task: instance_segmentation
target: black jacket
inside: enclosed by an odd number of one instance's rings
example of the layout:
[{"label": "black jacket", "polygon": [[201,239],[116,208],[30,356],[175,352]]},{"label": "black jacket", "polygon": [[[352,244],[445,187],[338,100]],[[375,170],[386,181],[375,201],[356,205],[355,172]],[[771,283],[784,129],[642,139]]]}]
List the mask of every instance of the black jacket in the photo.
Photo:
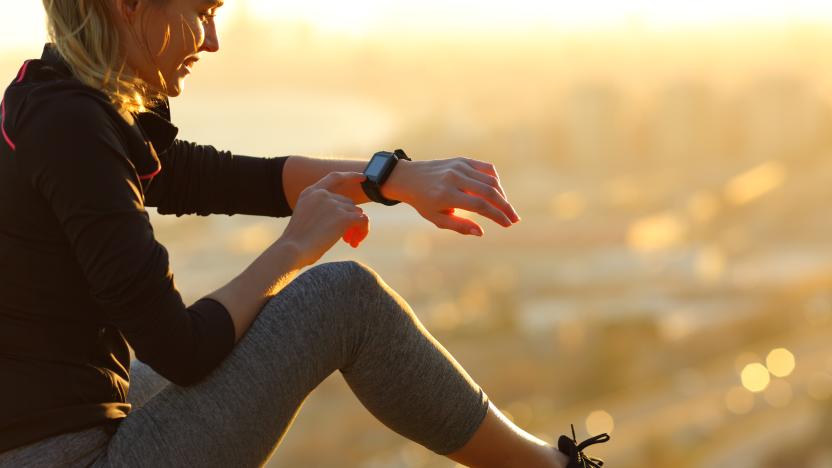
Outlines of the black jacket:
[{"label": "black jacket", "polygon": [[3,95],[0,149],[0,452],[48,437],[124,418],[131,410],[125,399],[129,386],[130,344],[138,358],[175,384],[188,385],[198,382],[222,361],[234,346],[234,327],[228,312],[220,303],[204,297],[187,308],[175,286],[165,247],[156,240],[145,206],[157,207],[160,214],[243,214],[279,217],[292,215],[281,185],[285,157],[263,158],[241,156],[176,139],[177,128],[171,124],[167,102],[150,112],[136,115],[137,123],[131,127],[102,92],[77,81],[52,44],[46,44],[41,60],[27,60]]}]

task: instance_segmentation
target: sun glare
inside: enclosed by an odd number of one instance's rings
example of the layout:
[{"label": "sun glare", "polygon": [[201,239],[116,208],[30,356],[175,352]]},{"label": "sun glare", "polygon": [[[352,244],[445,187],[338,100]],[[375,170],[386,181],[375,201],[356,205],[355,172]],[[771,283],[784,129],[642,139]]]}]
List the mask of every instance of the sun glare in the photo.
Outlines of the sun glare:
[{"label": "sun glare", "polygon": [[272,2],[264,0],[231,0],[227,4],[241,3],[262,18],[277,18],[304,21],[326,30],[360,33],[401,28],[409,31],[446,32],[472,30],[492,31],[534,28],[552,28],[558,30],[596,29],[634,24],[656,29],[665,29],[692,26],[774,23],[797,21],[828,21],[832,16],[832,3],[819,0],[796,0],[791,2],[756,0],[737,0],[730,2],[711,0],[692,2],[657,0],[645,0],[626,2],[615,0],[578,2],[559,0],[515,0],[508,5],[504,2],[484,2],[476,0],[424,0],[420,2],[403,2],[375,0],[344,2],[332,2],[325,0],[308,0],[304,2]]},{"label": "sun glare", "polygon": [[368,31],[381,22],[383,18],[388,11],[387,2],[376,0],[366,0],[347,2],[334,2],[327,0],[312,0],[285,2],[275,2],[264,0],[250,3],[249,8],[262,18],[277,18],[290,21],[294,20],[307,22],[320,29],[359,34]]},{"label": "sun glare", "polygon": [[[0,28],[3,32],[4,37],[0,45],[0,51],[23,48],[32,49],[39,49],[46,39],[45,14],[41,1],[29,1],[21,2],[10,0],[0,0],[3,11],[13,10],[13,14],[3,15],[0,19]],[[15,6],[11,6],[13,1]]]},{"label": "sun glare", "polygon": [[[267,0],[227,0],[220,16],[228,16],[240,13],[265,21],[281,20],[306,23],[322,31],[360,35],[404,30],[413,33],[423,32],[427,34],[477,31],[492,34],[501,31],[523,31],[531,29],[542,29],[555,31],[594,30],[635,25],[655,29],[789,23],[794,22],[829,22],[832,18],[832,2],[821,0],[794,0],[790,2],[757,0],[737,0],[730,2],[711,0],[692,1],[640,0],[625,2],[615,0],[578,2],[558,0],[516,0],[510,3],[467,0],[424,0],[420,2],[410,2],[383,0],[354,0],[350,2],[333,2],[326,0],[275,2]],[[0,0],[8,4],[15,14],[4,15],[0,22],[5,38],[0,48],[8,50],[40,44],[45,37],[43,6],[41,2],[16,2],[11,6],[12,0]]]}]

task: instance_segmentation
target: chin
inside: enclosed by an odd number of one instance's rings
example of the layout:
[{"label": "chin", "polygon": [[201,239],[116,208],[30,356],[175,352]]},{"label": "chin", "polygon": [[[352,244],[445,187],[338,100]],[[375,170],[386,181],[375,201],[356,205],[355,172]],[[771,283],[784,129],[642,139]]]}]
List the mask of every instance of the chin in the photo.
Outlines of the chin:
[{"label": "chin", "polygon": [[172,98],[179,96],[182,92],[184,88],[184,80],[180,79],[177,79],[167,82],[170,83],[170,87],[165,91],[165,95]]},{"label": "chin", "polygon": [[[178,76],[174,73],[164,75],[165,81],[169,86],[161,92],[166,96],[172,98],[179,96],[184,88],[184,76]],[[161,87],[161,82],[158,86]]]},{"label": "chin", "polygon": [[167,90],[166,95],[167,97],[174,98],[180,95],[182,91],[182,89],[179,85]]}]

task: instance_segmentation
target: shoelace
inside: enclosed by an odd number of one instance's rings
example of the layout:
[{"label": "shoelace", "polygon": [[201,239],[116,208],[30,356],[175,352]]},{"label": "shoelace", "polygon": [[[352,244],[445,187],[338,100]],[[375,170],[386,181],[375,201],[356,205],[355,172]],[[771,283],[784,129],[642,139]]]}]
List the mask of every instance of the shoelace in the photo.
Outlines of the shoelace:
[{"label": "shoelace", "polygon": [[590,438],[578,444],[577,441],[574,429],[574,425],[571,425],[572,434],[573,438],[573,442],[576,446],[578,461],[590,466],[592,468],[601,468],[604,464],[603,460],[589,456],[583,453],[583,450],[592,445],[606,442],[610,440],[610,436],[606,433],[603,433]]}]

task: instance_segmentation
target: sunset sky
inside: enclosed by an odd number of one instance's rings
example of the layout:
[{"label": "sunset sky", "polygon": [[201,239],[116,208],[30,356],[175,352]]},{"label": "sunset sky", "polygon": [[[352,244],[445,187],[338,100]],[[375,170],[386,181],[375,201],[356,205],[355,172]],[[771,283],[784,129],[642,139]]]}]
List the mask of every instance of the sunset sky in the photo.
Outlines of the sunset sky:
[{"label": "sunset sky", "polygon": [[[349,2],[335,2],[328,0],[281,1],[263,0],[228,0],[220,12],[220,21],[244,11],[264,21],[277,20],[304,22],[322,31],[360,36],[394,29],[403,29],[412,32],[494,32],[542,28],[550,28],[563,31],[602,29],[636,23],[652,30],[801,22],[824,23],[832,20],[832,2],[821,0],[768,1],[762,0],[705,0],[695,1],[639,0],[623,2],[617,0],[576,2],[556,0],[515,0],[511,3],[475,0],[422,0],[418,2],[391,0],[353,0]],[[0,18],[0,27],[5,33],[0,49],[28,48],[41,43],[44,37],[42,2],[36,1],[1,0],[3,11],[15,11]]]}]

